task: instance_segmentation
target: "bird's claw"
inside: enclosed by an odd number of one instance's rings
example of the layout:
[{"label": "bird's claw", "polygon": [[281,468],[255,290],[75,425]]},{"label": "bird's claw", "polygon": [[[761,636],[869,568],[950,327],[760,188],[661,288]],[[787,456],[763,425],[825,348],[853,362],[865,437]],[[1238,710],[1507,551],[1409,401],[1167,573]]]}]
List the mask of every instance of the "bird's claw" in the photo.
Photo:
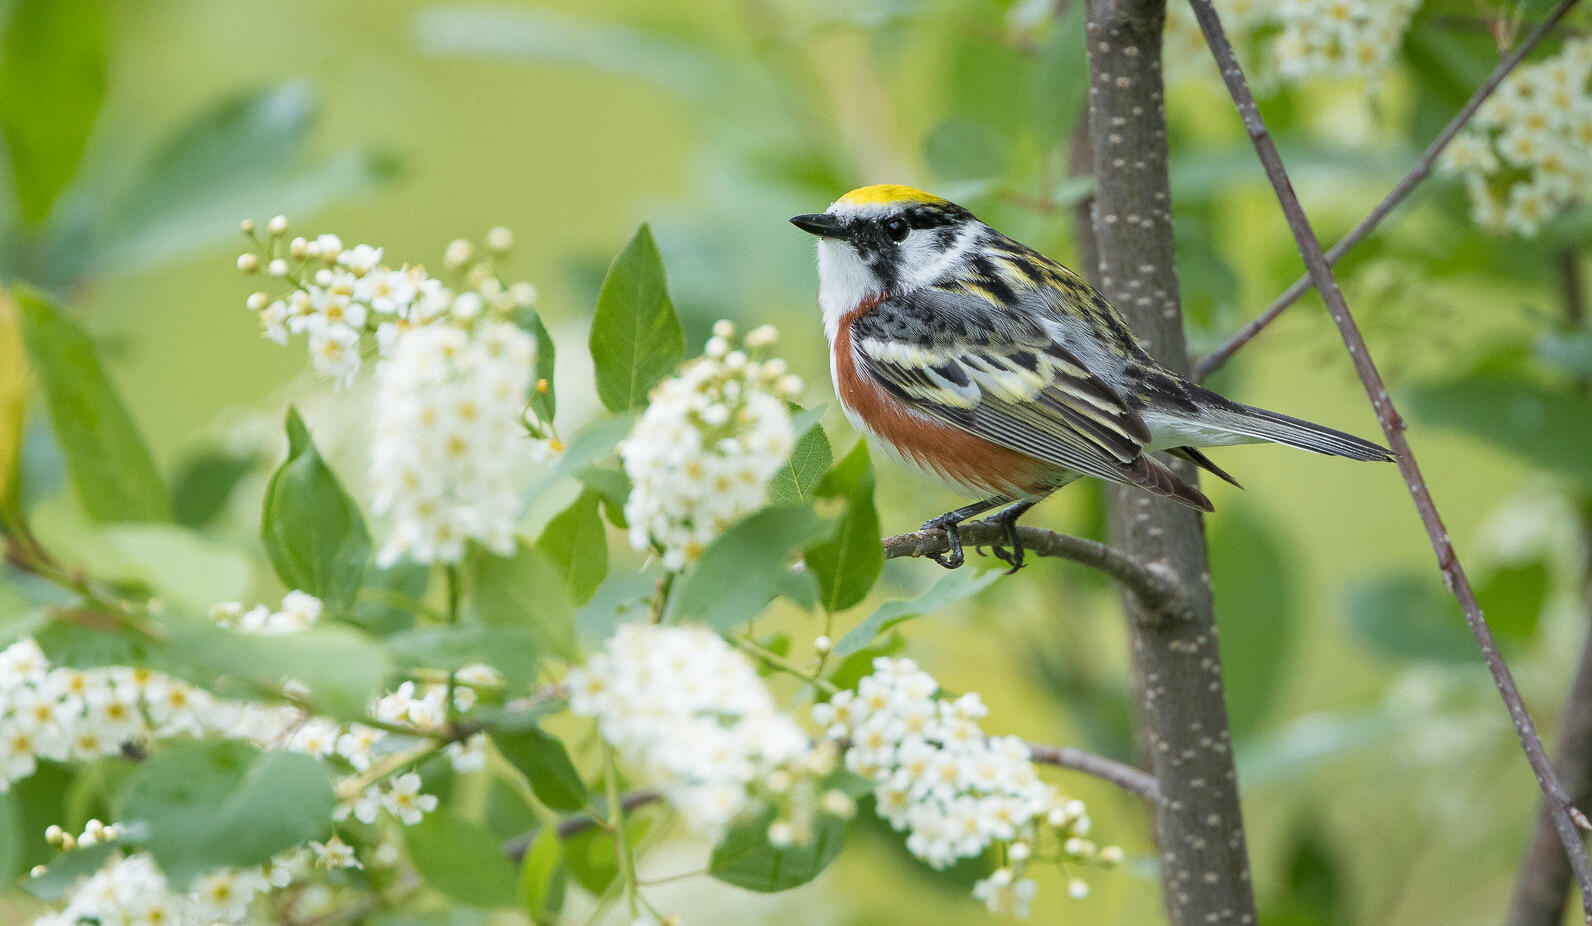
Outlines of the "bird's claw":
[{"label": "bird's claw", "polygon": [[1005,571],[1006,575],[1014,574],[1023,567],[1025,560],[1025,550],[1018,532],[1015,518],[1003,518],[997,517],[989,520],[1003,527],[1006,533],[1007,546],[992,544],[992,553],[1011,567]]},{"label": "bird's claw", "polygon": [[953,570],[961,567],[966,562],[957,523],[934,519],[924,524],[922,530],[943,530],[946,536],[949,548],[948,553],[934,553],[930,556],[935,562],[947,569]]}]

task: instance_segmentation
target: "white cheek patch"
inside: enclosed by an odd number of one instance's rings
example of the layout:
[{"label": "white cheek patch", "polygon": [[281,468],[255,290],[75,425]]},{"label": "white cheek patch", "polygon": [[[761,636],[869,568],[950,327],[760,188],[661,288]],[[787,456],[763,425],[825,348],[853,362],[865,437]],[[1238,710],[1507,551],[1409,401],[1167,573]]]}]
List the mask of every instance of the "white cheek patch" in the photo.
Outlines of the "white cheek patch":
[{"label": "white cheek patch", "polygon": [[841,319],[865,300],[882,294],[875,275],[847,242],[821,238],[818,243],[819,299],[827,337],[832,342],[838,333]]},{"label": "white cheek patch", "polygon": [[963,260],[976,243],[979,235],[978,224],[969,222],[962,230],[949,248],[942,250],[936,249],[935,240],[940,229],[916,230],[902,243],[901,281],[903,288],[908,289],[929,285],[943,278]]}]

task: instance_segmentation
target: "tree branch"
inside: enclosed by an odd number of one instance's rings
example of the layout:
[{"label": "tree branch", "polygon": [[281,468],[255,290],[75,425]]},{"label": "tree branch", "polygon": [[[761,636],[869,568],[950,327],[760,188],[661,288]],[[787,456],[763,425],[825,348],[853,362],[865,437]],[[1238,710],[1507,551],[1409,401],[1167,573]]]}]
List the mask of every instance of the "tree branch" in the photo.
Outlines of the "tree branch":
[{"label": "tree branch", "polygon": [[1447,587],[1456,597],[1509,712],[1528,759],[1553,810],[1555,828],[1582,891],[1588,922],[1592,924],[1592,859],[1588,858],[1577,826],[1592,828],[1585,816],[1576,810],[1555,774],[1511,674],[1501,655],[1403,431],[1407,427],[1397,412],[1293,188],[1211,1],[1189,0],[1243,122],[1274,189],[1313,282],[1322,295],[1370,399],[1431,542]]},{"label": "tree branch", "polygon": [[1155,776],[1136,767],[1073,747],[1058,747],[1029,743],[1030,759],[1036,763],[1074,770],[1106,781],[1157,804],[1163,802]]},{"label": "tree branch", "polygon": [[[1134,488],[1112,487],[1108,498],[1112,539],[1128,556],[1175,577],[1181,590],[1183,619],[1155,621],[1135,594],[1123,596],[1129,622],[1141,753],[1150,764],[1162,798],[1155,811],[1164,904],[1172,926],[1257,922],[1226,707],[1203,524],[1197,512]],[[1176,271],[1161,61],[1165,0],[1088,0],[1086,25],[1089,66],[1089,143],[1096,183],[1092,222],[1079,227],[1079,240],[1094,239],[1097,262],[1086,267],[1107,299],[1122,312],[1148,352],[1174,371],[1188,368]],[[1198,476],[1179,461],[1179,474],[1192,481]]]},{"label": "tree branch", "polygon": [[[560,839],[569,839],[593,828],[607,825],[592,813],[582,813],[567,818],[558,823],[556,832]],[[516,863],[520,863],[540,830],[533,830],[503,842],[503,853]],[[620,801],[620,809],[627,814],[639,808],[662,800],[662,794],[652,790],[637,790],[624,795]]]},{"label": "tree branch", "polygon": [[[1066,559],[1099,570],[1119,582],[1139,599],[1151,614],[1159,616],[1175,615],[1182,612],[1180,585],[1174,575],[1160,566],[1143,562],[1114,547],[1095,541],[1032,527],[1018,527],[1026,551],[1032,554]],[[949,551],[949,546],[944,530],[935,529],[906,533],[884,538],[885,558],[924,557]],[[1006,540],[1005,528],[985,521],[963,523],[960,530],[964,546],[992,545]]]},{"label": "tree branch", "polygon": [[[1366,237],[1389,214],[1432,172],[1437,159],[1485,101],[1498,89],[1506,78],[1580,0],[1563,0],[1553,13],[1536,27],[1517,49],[1499,63],[1484,82],[1425,150],[1415,163],[1375,208],[1326,253],[1327,264],[1334,265],[1353,247]],[[1252,340],[1312,287],[1312,275],[1308,272],[1301,276],[1259,314],[1195,364],[1193,378],[1201,382],[1228,361],[1233,354]]]}]

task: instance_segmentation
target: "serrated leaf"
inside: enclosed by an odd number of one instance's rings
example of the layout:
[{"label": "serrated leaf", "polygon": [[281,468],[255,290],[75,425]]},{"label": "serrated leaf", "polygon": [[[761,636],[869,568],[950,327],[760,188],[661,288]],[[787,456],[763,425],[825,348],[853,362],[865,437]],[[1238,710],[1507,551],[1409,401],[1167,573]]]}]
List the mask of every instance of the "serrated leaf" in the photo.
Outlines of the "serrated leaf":
[{"label": "serrated leaf", "polygon": [[327,772],[309,755],[273,750],[265,751],[245,742],[231,739],[170,745],[140,765],[127,782],[118,800],[117,820],[143,826],[143,843],[167,876],[180,886],[210,868],[258,865],[268,861],[272,855],[329,833],[336,798]]},{"label": "serrated leaf", "polygon": [[512,556],[481,555],[473,558],[470,583],[472,612],[484,623],[508,628],[522,628],[530,634],[541,651],[570,661],[579,657],[574,638],[574,608],[564,588],[564,578],[544,554],[533,548],[520,545]]},{"label": "serrated leaf", "polygon": [[560,740],[535,727],[530,728],[510,733],[497,732],[492,735],[493,743],[508,761],[524,774],[538,800],[552,808],[564,811],[576,811],[585,806],[588,790]]},{"label": "serrated leaf", "polygon": [[610,266],[600,291],[589,340],[599,396],[609,411],[620,412],[644,405],[652,387],[676,368],[684,357],[683,332],[669,296],[663,262],[648,226],[644,223]]},{"label": "serrated leaf", "polygon": [[536,547],[563,577],[565,588],[576,606],[587,604],[606,575],[608,564],[607,536],[599,509],[599,494],[588,490],[582,492],[574,502],[550,521],[537,541]]},{"label": "serrated leaf", "polygon": [[43,380],[51,424],[82,506],[91,517],[101,521],[154,521],[170,519],[170,499],[145,442],[102,368],[94,346],[87,334],[40,295],[24,288],[16,296],[21,311],[24,337],[33,367]]},{"label": "serrated leaf", "polygon": [[818,484],[833,462],[831,445],[819,421],[824,411],[823,407],[806,410],[794,417],[793,422],[798,438],[785,464],[771,479],[768,485],[770,504],[799,505],[810,504],[815,497]]},{"label": "serrated leaf", "polygon": [[354,604],[372,551],[371,539],[359,508],[319,453],[297,410],[290,407],[285,423],[290,445],[287,458],[273,474],[264,493],[261,535],[273,567],[285,586],[315,594],[331,607],[345,611]]},{"label": "serrated leaf", "polygon": [[796,550],[833,529],[809,508],[770,507],[746,517],[712,542],[679,584],[670,602],[670,620],[698,620],[724,633],[755,617],[783,588],[779,575],[787,569]]},{"label": "serrated leaf", "polygon": [[834,535],[826,541],[808,546],[804,552],[804,560],[818,579],[821,603],[830,614],[850,607],[865,598],[882,570],[884,560],[879,519],[873,502],[874,478],[865,441],[859,440],[851,452],[824,477],[815,491],[820,498],[844,498],[846,506]]},{"label": "serrated leaf", "polygon": [[0,128],[10,165],[13,190],[24,222],[35,226],[48,216],[57,198],[75,176],[103,102],[107,81],[106,27],[104,5],[96,0],[62,3],[57,0],[18,0],[10,11],[0,48]]},{"label": "serrated leaf", "polygon": [[842,658],[864,649],[882,633],[903,622],[930,614],[953,603],[970,597],[993,584],[1002,575],[999,570],[980,571],[965,567],[947,574],[914,598],[893,600],[882,603],[868,618],[850,630],[835,646],[831,654],[836,658]]},{"label": "serrated leaf", "polygon": [[514,905],[518,897],[516,870],[502,852],[500,843],[485,829],[459,817],[446,807],[440,807],[425,816],[418,824],[404,828],[405,844],[410,858],[426,884],[455,901],[478,907],[501,907]]}]

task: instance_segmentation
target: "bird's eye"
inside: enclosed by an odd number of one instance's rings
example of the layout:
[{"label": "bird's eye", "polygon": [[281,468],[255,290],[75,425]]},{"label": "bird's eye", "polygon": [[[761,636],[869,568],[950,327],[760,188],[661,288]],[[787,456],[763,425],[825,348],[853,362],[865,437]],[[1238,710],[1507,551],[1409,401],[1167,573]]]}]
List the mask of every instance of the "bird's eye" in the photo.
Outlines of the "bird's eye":
[{"label": "bird's eye", "polygon": [[887,220],[883,226],[886,233],[893,241],[900,242],[906,239],[911,230],[907,220],[897,217]]}]

